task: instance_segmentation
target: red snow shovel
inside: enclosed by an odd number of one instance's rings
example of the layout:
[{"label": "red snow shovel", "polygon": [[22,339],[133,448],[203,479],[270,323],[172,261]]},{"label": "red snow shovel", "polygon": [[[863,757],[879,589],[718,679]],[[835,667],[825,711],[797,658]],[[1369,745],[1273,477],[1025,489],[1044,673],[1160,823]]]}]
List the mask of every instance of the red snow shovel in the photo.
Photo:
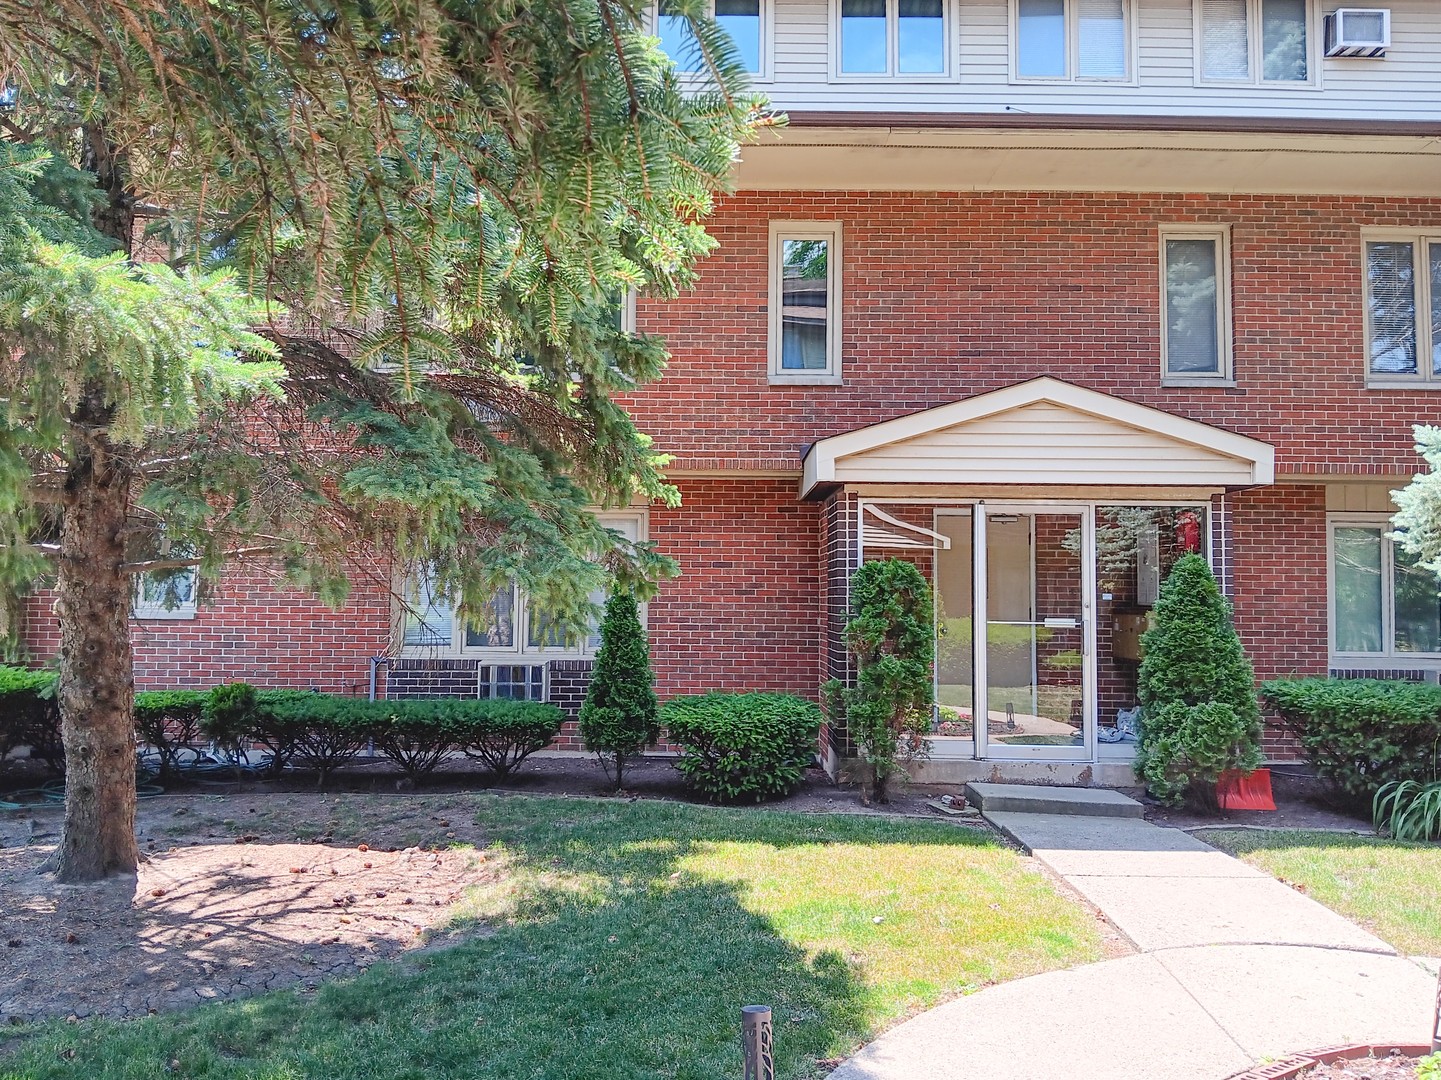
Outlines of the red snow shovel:
[{"label": "red snow shovel", "polygon": [[1217,783],[1218,804],[1222,810],[1247,810],[1276,811],[1269,769],[1262,768],[1246,775],[1236,770],[1224,771]]}]

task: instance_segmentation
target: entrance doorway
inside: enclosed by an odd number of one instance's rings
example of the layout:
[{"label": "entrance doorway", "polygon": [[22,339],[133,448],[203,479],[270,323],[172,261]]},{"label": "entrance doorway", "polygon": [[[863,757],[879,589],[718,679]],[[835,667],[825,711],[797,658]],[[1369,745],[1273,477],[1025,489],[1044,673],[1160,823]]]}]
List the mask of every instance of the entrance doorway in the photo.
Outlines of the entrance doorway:
[{"label": "entrance doorway", "polygon": [[1094,632],[1092,613],[1094,550],[1093,517],[1086,506],[980,503],[936,512],[936,531],[951,542],[936,551],[937,660],[936,669],[937,732],[949,741],[972,740],[977,758],[1090,760],[1095,747]]}]

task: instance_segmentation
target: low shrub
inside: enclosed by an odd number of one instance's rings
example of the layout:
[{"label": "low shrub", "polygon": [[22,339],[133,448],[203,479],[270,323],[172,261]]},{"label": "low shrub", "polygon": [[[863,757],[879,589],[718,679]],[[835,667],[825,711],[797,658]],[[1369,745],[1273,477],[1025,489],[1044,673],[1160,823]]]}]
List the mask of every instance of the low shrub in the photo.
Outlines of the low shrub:
[{"label": "low shrub", "polygon": [[680,745],[684,752],[677,766],[694,788],[716,802],[759,801],[789,794],[801,781],[816,752],[821,714],[816,704],[791,695],[775,693],[718,693],[674,698],[663,707],[660,718],[672,741]]},{"label": "low shrub", "polygon": [[613,764],[616,789],[622,788],[626,759],[655,744],[659,736],[658,710],[645,630],[639,619],[637,600],[630,595],[619,591],[608,599],[600,629],[601,640],[587,693],[579,713],[579,730],[587,749],[596,752],[608,775]]},{"label": "low shrub", "polygon": [[323,786],[330,772],[354,759],[369,744],[378,712],[375,701],[296,690],[265,690],[257,692],[254,711],[254,739],[272,753],[272,768],[277,770],[292,762],[317,770],[319,784]]},{"label": "low shrub", "polygon": [[1369,805],[1383,784],[1405,780],[1427,781],[1437,776],[1438,748],[1441,744],[1441,687],[1427,684],[1369,679],[1304,678],[1270,681],[1261,686],[1262,697],[1300,742],[1310,764],[1356,806]]},{"label": "low shrub", "polygon": [[559,733],[564,718],[560,709],[553,705],[523,701],[488,700],[475,702],[461,701],[446,703],[456,707],[464,706],[464,710],[470,717],[469,730],[461,746],[467,755],[485,764],[499,776],[505,776],[512,772],[531,754],[546,747]]},{"label": "low shrub", "polygon": [[202,716],[211,696],[211,691],[187,690],[137,692],[134,701],[134,721],[138,737],[155,750],[159,757],[159,769],[162,777],[168,777],[178,769],[181,751],[201,741]]},{"label": "low shrub", "polygon": [[0,665],[0,759],[22,745],[29,747],[32,757],[42,760],[54,770],[63,772],[64,758],[55,690],[57,678],[56,672]]}]

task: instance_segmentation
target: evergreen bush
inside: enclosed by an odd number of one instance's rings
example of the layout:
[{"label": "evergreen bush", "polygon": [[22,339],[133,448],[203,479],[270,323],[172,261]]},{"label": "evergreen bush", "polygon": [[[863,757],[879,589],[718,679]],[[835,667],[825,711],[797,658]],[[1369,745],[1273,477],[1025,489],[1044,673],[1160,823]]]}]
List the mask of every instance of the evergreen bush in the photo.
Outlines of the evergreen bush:
[{"label": "evergreen bush", "polygon": [[820,712],[815,704],[793,695],[774,693],[716,693],[674,698],[661,710],[661,719],[670,740],[682,746],[683,754],[676,766],[695,789],[717,802],[760,801],[789,794],[800,782],[816,754]]},{"label": "evergreen bush", "polygon": [[587,694],[579,715],[580,732],[587,748],[598,754],[609,775],[612,764],[617,788],[622,787],[625,759],[656,743],[660,733],[646,635],[640,622],[637,601],[628,592],[615,592],[607,602],[601,628],[601,642]]},{"label": "evergreen bush", "polygon": [[60,724],[55,692],[57,674],[53,671],[29,669],[0,664],[0,759],[21,746],[29,747],[32,757],[42,760],[55,771],[64,771],[64,756],[60,733]]},{"label": "evergreen bush", "polygon": [[202,717],[211,695],[210,691],[195,690],[142,691],[135,694],[134,703],[135,726],[138,738],[155,750],[159,757],[159,770],[161,778],[168,778],[178,769],[180,752],[200,742]]},{"label": "evergreen bush", "polygon": [[1192,553],[1179,559],[1164,583],[1154,614],[1154,627],[1143,636],[1145,655],[1139,671],[1138,692],[1143,709],[1143,723],[1135,761],[1136,774],[1158,800],[1175,806],[1189,798],[1203,805],[1214,805],[1215,783],[1225,770],[1254,771],[1260,764],[1261,723],[1252,669],[1233,627],[1230,608],[1205,558]]},{"label": "evergreen bush", "polygon": [[847,730],[860,753],[864,802],[888,802],[891,782],[905,773],[905,764],[924,754],[933,693],[932,672],[934,637],[931,589],[920,571],[910,562],[896,559],[863,563],[851,580],[852,617],[846,628],[847,645],[856,666],[856,685],[853,689],[833,680],[822,688],[823,702],[832,723]]},{"label": "evergreen bush", "polygon": [[1296,737],[1317,774],[1333,783],[1345,800],[1358,810],[1371,805],[1379,789],[1388,783],[1411,780],[1423,783],[1437,778],[1441,744],[1441,687],[1429,684],[1370,679],[1301,678],[1270,681],[1261,686],[1261,696]]}]

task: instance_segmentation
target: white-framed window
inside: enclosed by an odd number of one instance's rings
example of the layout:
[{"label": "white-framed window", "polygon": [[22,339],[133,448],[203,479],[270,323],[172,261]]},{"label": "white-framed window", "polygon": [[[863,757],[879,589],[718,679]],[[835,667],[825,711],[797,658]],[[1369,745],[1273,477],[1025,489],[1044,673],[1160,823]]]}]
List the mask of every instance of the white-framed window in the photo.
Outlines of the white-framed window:
[{"label": "white-framed window", "polygon": [[832,0],[833,75],[845,79],[895,78],[905,80],[943,80],[952,77],[953,0]]},{"label": "white-framed window", "polygon": [[[708,13],[720,27],[729,34],[744,69],[759,78],[766,78],[769,67],[769,0],[711,0]],[[661,48],[674,62],[678,71],[685,73],[700,73],[706,67],[687,19],[675,13],[674,5],[664,0],[659,0],[655,13],[655,32],[661,43]]]},{"label": "white-framed window", "polygon": [[1133,76],[1133,34],[1131,26],[1131,0],[1012,0],[1012,74],[1018,80],[1129,82]]},{"label": "white-framed window", "polygon": [[131,617],[144,620],[159,619],[183,620],[196,618],[198,609],[199,573],[196,568],[182,568],[163,572],[153,571],[137,575]]},{"label": "white-framed window", "polygon": [[[428,581],[409,582],[401,620],[402,651],[413,655],[471,657],[521,665],[527,660],[593,656],[601,644],[597,627],[586,633],[563,633],[541,605],[513,585],[501,590],[478,610],[460,611],[452,599],[435,594]],[[600,523],[631,540],[645,540],[648,515],[644,510],[609,512],[599,515]],[[605,595],[598,591],[590,597],[598,607],[604,604]]]},{"label": "white-framed window", "polygon": [[771,383],[833,384],[841,381],[841,225],[835,222],[772,222],[770,227],[769,350],[769,375]]},{"label": "white-framed window", "polygon": [[1316,72],[1314,0],[1194,0],[1197,79],[1207,83],[1260,84],[1299,86],[1314,85]]},{"label": "white-framed window", "polygon": [[1165,382],[1228,382],[1232,377],[1229,229],[1225,226],[1188,226],[1163,227],[1160,232],[1162,377]]},{"label": "white-framed window", "polygon": [[1431,235],[1392,232],[1368,233],[1364,236],[1365,330],[1368,382],[1441,387],[1441,232]]},{"label": "white-framed window", "polygon": [[1391,527],[1386,517],[1337,514],[1328,518],[1331,652],[1334,656],[1353,659],[1390,659],[1441,658],[1441,584],[1432,572],[1416,565],[1416,559],[1387,537]]}]

